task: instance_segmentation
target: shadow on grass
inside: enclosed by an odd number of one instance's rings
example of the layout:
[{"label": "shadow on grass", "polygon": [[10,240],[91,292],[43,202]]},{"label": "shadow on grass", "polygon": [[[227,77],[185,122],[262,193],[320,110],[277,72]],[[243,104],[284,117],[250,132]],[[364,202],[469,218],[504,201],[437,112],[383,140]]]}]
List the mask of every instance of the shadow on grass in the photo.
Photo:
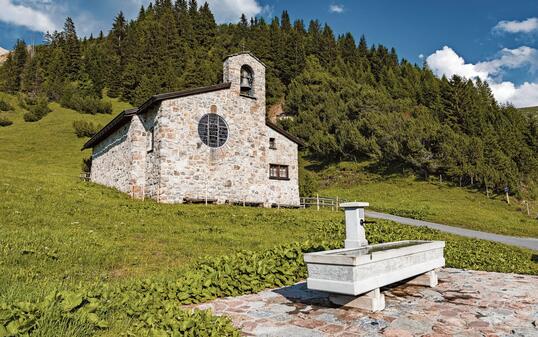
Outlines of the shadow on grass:
[{"label": "shadow on grass", "polygon": [[531,258],[531,261],[535,263],[538,263],[538,254],[533,254]]}]

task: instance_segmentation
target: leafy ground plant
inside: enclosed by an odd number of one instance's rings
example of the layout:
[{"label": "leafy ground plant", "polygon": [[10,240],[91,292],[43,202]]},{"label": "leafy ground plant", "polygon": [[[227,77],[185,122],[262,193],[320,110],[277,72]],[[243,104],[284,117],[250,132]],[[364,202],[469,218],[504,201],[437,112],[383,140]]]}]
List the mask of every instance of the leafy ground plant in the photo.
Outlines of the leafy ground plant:
[{"label": "leafy ground plant", "polygon": [[[60,316],[65,320],[74,320],[83,326],[88,325],[97,330],[102,329],[114,331],[125,325],[118,323],[129,321],[128,334],[161,336],[174,335],[182,336],[201,331],[226,335],[237,335],[236,331],[225,318],[216,318],[205,312],[187,311],[177,304],[187,305],[205,302],[219,297],[234,296],[258,292],[264,289],[291,285],[306,278],[306,269],[303,259],[303,253],[338,248],[342,247],[343,223],[328,222],[319,226],[312,234],[311,240],[277,247],[262,251],[242,251],[227,256],[202,258],[175,276],[171,274],[163,277],[135,280],[118,284],[105,284],[93,286],[90,290],[79,289],[74,292],[53,292],[39,302],[17,302],[13,304],[1,304],[0,309],[1,322],[8,336],[40,329],[36,322],[47,312],[53,311],[52,317]],[[446,256],[447,266],[451,267],[534,274],[538,274],[538,267],[530,251],[512,248],[491,242],[462,238],[425,228],[416,228],[384,222],[367,227],[368,239],[373,243],[395,241],[406,239],[447,240]],[[107,321],[105,317],[114,317]]]}]

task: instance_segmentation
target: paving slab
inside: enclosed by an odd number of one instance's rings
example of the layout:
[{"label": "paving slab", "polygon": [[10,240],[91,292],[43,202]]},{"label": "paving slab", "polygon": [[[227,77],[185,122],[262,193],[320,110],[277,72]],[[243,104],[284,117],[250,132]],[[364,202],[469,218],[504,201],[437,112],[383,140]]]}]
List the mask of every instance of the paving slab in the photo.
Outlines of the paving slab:
[{"label": "paving slab", "polygon": [[538,276],[496,273],[445,268],[439,271],[439,284],[434,288],[410,285],[403,283],[383,289],[386,299],[386,309],[375,313],[353,308],[338,307],[330,302],[328,293],[308,290],[304,282],[288,287],[264,291],[260,293],[232,298],[224,298],[192,307],[211,310],[218,315],[225,315],[231,318],[235,326],[246,336],[288,337],[348,337],[371,336],[398,337],[413,336],[434,337],[451,336],[472,337],[476,336],[499,337],[517,336],[538,337]]}]

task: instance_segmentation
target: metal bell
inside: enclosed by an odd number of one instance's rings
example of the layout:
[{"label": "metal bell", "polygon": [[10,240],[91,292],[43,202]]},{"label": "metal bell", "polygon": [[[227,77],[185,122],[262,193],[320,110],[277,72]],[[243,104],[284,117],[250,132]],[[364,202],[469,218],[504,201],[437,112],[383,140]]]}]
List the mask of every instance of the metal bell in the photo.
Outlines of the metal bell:
[{"label": "metal bell", "polygon": [[251,88],[250,82],[247,77],[242,77],[241,80],[241,84],[240,82],[241,89],[243,89],[250,90]]},{"label": "metal bell", "polygon": [[251,88],[251,75],[247,70],[243,69],[241,73],[241,79],[240,86],[242,90],[250,90]]},{"label": "metal bell", "polygon": [[251,89],[250,85],[250,81],[246,77],[242,77],[241,80],[241,90],[249,90]]}]

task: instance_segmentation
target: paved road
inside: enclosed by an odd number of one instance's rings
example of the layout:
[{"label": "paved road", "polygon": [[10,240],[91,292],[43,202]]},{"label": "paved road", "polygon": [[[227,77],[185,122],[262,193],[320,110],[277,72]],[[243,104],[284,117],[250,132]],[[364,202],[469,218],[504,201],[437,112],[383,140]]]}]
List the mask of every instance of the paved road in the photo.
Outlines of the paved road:
[{"label": "paved road", "polygon": [[388,220],[408,225],[419,226],[423,226],[439,230],[445,232],[467,237],[499,242],[524,248],[532,249],[538,251],[538,239],[530,238],[508,236],[484,232],[455,227],[424,221],[408,218],[382,213],[371,211],[366,211],[365,214],[368,217]]}]

